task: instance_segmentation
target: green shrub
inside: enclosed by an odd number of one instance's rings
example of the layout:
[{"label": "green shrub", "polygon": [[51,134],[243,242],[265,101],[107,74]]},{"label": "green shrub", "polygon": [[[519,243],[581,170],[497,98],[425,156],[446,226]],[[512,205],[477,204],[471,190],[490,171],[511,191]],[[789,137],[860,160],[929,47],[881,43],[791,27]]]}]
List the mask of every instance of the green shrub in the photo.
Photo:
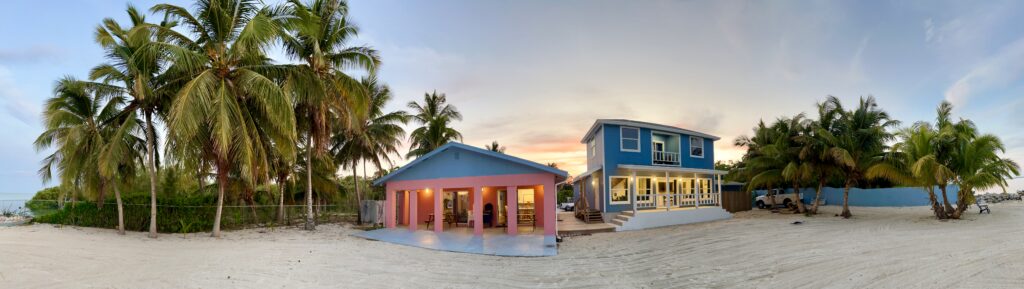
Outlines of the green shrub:
[{"label": "green shrub", "polygon": [[[187,196],[162,197],[157,199],[157,227],[159,232],[182,233],[212,230],[216,207],[216,198],[211,195],[185,195]],[[37,215],[35,222],[106,228],[117,228],[117,204],[111,200],[99,209],[94,202],[78,202],[74,204],[68,203],[63,208],[44,215]],[[266,225],[276,221],[277,207],[269,204],[252,207],[229,204],[225,202],[221,222],[221,229],[236,229],[256,225]],[[150,218],[149,197],[143,193],[123,196],[125,228],[131,231],[148,231]],[[287,216],[296,221],[304,216],[305,208],[298,206],[286,207]],[[350,213],[336,206],[327,206],[320,222],[331,221],[327,218],[338,213]]]}]

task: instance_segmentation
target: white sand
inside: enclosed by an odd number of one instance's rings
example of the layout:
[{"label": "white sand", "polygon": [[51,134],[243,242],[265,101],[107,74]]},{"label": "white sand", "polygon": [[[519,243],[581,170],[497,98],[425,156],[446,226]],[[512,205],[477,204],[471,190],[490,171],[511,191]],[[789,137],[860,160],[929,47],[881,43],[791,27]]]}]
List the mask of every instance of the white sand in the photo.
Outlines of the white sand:
[{"label": "white sand", "polygon": [[[811,218],[758,211],[737,214],[734,220],[631,232],[599,234],[568,239],[560,245],[559,256],[543,258],[510,258],[441,252],[360,239],[348,235],[354,231],[338,226],[324,226],[312,233],[289,228],[260,234],[257,229],[225,233],[224,239],[212,239],[202,235],[164,235],[153,241],[137,231],[121,237],[111,230],[40,225],[0,228],[0,288],[229,288],[233,287],[274,288],[330,287],[335,288],[447,287],[470,288],[501,287],[722,288],[1024,288],[1024,204],[992,204],[992,215],[968,214],[965,220],[945,222],[931,220],[928,208],[853,208],[855,219],[846,220],[832,216],[838,208],[828,207],[823,215]],[[805,221],[803,225],[788,224],[797,219]]]}]

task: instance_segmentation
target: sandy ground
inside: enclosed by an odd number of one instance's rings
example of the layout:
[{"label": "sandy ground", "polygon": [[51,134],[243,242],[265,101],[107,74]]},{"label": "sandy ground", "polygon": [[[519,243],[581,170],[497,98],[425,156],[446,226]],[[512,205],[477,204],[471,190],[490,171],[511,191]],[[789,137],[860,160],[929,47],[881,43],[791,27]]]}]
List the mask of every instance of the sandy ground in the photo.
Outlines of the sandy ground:
[{"label": "sandy ground", "polygon": [[[155,241],[138,232],[119,237],[113,230],[39,225],[0,228],[0,288],[303,288],[310,287],[353,288],[411,288],[562,287],[644,288],[682,287],[689,288],[1023,288],[1024,278],[1024,204],[992,204],[992,215],[968,214],[965,220],[944,222],[932,220],[928,208],[853,208],[854,218],[847,221],[833,216],[839,209],[828,206],[819,217],[773,214],[761,210],[737,214],[732,220],[631,232],[596,234],[565,239],[556,257],[512,258],[441,252],[365,240],[350,236],[354,230],[334,225],[321,226],[316,233],[284,228],[263,233],[258,230],[226,232],[223,239],[212,239],[203,235],[163,235]],[[789,224],[803,219],[804,225]]]}]

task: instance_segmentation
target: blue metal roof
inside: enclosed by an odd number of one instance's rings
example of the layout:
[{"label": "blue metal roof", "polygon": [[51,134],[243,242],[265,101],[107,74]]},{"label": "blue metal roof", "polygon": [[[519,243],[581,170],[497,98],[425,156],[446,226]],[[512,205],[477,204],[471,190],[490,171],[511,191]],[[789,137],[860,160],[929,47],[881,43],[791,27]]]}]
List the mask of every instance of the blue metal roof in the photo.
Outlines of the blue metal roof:
[{"label": "blue metal roof", "polygon": [[[378,186],[390,180],[407,180],[478,176],[489,175],[518,174],[542,172],[557,175],[556,182],[560,182],[569,176],[567,172],[541,164],[509,155],[454,142],[450,142],[429,153],[418,158],[408,164],[389,174],[374,181],[373,185]],[[455,160],[459,160],[459,154],[453,152],[457,150],[472,152],[475,155],[468,155],[457,164],[447,160],[441,160],[441,155],[452,154]],[[492,165],[494,160],[504,162],[509,165]],[[428,161],[432,159],[439,159],[435,161]],[[417,166],[426,166],[418,169]]]}]

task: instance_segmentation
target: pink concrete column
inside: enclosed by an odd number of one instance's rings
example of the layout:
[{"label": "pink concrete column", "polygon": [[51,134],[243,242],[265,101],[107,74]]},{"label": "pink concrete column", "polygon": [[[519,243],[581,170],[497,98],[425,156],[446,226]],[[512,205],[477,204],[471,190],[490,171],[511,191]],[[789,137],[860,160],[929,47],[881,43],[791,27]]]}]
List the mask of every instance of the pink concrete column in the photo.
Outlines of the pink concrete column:
[{"label": "pink concrete column", "polygon": [[518,232],[517,222],[518,220],[518,195],[516,186],[508,186],[506,190],[507,220],[507,234],[512,235],[516,235]]},{"label": "pink concrete column", "polygon": [[442,204],[443,196],[443,189],[438,186],[432,186],[426,190],[430,190],[434,196],[434,230],[436,233],[440,233],[443,231],[444,221],[444,213]]},{"label": "pink concrete column", "polygon": [[483,216],[482,212],[483,208],[483,187],[473,187],[473,203],[472,207],[473,209],[474,231],[474,235],[481,236],[483,235]]},{"label": "pink concrete column", "polygon": [[417,230],[418,204],[418,190],[411,190],[407,192],[407,196],[409,211],[409,223],[408,228],[411,232]]},{"label": "pink concrete column", "polygon": [[396,192],[389,187],[386,188],[385,201],[385,226],[388,228],[395,228],[396,224],[395,200],[396,196]]},{"label": "pink concrete column", "polygon": [[547,236],[554,236],[557,230],[556,209],[556,201],[557,189],[554,180],[554,176],[545,182],[542,187],[544,203],[543,208],[535,208],[544,211],[544,234]]}]

